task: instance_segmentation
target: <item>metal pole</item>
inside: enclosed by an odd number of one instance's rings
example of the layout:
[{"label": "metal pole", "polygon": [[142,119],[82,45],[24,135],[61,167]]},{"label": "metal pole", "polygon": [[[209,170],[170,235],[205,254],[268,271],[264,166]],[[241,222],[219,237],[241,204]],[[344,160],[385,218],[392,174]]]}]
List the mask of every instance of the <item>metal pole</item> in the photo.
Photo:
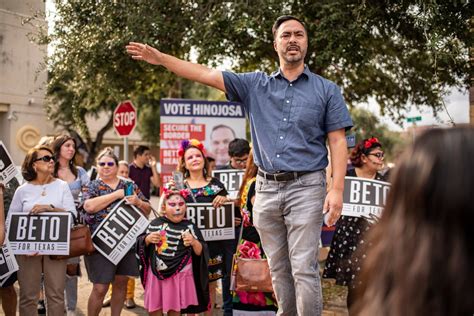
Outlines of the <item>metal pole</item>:
[{"label": "metal pole", "polygon": [[128,145],[128,137],[124,137],[124,155],[123,159],[127,161],[128,161],[129,150]]}]

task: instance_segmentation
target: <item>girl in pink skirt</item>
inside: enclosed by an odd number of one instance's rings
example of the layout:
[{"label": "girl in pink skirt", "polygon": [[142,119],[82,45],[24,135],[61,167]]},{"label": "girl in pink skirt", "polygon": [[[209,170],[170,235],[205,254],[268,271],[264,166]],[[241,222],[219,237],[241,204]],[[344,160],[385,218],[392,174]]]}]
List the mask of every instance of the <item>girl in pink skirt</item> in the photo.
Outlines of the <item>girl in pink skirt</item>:
[{"label": "girl in pink skirt", "polygon": [[171,189],[165,189],[162,195],[162,211],[158,217],[151,222],[145,234],[139,237],[137,241],[137,253],[139,258],[140,274],[145,293],[144,298],[144,306],[150,315],[162,315],[166,313],[170,315],[178,315],[182,313],[199,313],[208,310],[209,299],[207,271],[208,253],[207,246],[199,229],[191,222],[185,219],[186,209],[185,197],[190,193],[186,190],[179,191]]}]

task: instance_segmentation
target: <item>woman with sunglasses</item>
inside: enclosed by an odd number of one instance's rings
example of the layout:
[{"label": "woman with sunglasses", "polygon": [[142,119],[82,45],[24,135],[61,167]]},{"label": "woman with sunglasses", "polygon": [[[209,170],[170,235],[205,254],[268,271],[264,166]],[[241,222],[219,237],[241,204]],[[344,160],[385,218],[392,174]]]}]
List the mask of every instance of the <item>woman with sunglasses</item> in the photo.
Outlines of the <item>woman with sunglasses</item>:
[{"label": "woman with sunglasses", "polygon": [[[365,235],[372,225],[365,219],[360,217],[342,216],[337,223],[337,228],[333,238],[323,274],[323,278],[329,278],[336,279],[336,284],[348,287],[347,304],[349,311],[354,301],[355,291],[358,285],[356,281],[365,254],[357,249],[365,244]],[[363,140],[357,144],[350,154],[350,159],[354,168],[347,171],[346,176],[385,181],[387,180],[380,172],[384,165],[384,154],[381,144],[377,138],[373,137],[372,138]]]},{"label": "woman with sunglasses", "polygon": [[[17,189],[13,197],[10,207],[9,212],[26,212],[30,214],[39,214],[45,212],[59,212],[70,211],[76,213],[73,197],[67,183],[62,180],[53,177],[54,163],[53,152],[47,147],[42,146],[33,148],[28,152],[22,165],[22,175],[26,182]],[[20,292],[20,302],[19,307],[20,315],[36,315],[38,295],[40,288],[41,277],[43,273],[48,313],[52,315],[64,315],[64,293],[66,281],[66,260],[53,260],[48,256],[33,254],[31,255],[16,255],[19,267],[18,277]]]},{"label": "woman with sunglasses", "polygon": [[[118,170],[118,159],[111,148],[105,148],[98,156],[97,160],[98,172],[98,179],[92,181],[83,188],[84,210],[85,210],[84,219],[93,234],[100,224],[120,201],[125,198],[128,203],[135,206],[142,211],[143,214],[148,217],[152,207],[136,184],[123,180],[117,176]],[[93,287],[88,302],[88,316],[99,315],[102,307],[103,301],[109,286],[112,282],[114,288],[111,300],[111,315],[120,315],[125,299],[127,282],[129,276],[138,277],[138,268],[134,253],[133,247],[117,265],[112,264],[107,258],[100,253],[96,252],[84,258],[89,278],[93,284]],[[133,191],[131,195],[125,195],[125,191],[127,184],[133,185]]]},{"label": "woman with sunglasses", "polygon": [[[80,194],[83,186],[84,186],[90,181],[86,171],[81,167],[75,166],[76,146],[76,141],[71,136],[65,135],[56,137],[51,146],[54,152],[55,162],[53,176],[67,182],[73,196],[76,206],[81,205]],[[77,303],[77,298],[78,276],[80,276],[80,258],[78,257],[67,259],[66,297],[68,315],[72,315],[75,314]]]}]

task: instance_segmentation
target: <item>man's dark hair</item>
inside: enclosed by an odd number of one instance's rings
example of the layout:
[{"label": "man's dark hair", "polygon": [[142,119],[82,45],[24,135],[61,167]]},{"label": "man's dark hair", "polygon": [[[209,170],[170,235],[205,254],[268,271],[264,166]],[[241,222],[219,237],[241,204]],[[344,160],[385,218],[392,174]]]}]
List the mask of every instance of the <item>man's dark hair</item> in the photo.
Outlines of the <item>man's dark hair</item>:
[{"label": "man's dark hair", "polygon": [[250,153],[250,146],[248,141],[244,139],[236,138],[229,143],[228,148],[228,152],[230,157],[241,157]]},{"label": "man's dark hair", "polygon": [[211,139],[212,137],[213,132],[217,130],[218,129],[225,128],[229,129],[232,133],[235,139],[236,134],[235,136],[235,131],[229,126],[224,124],[220,124],[215,126],[214,126],[211,131]]},{"label": "man's dark hair", "polygon": [[150,150],[150,148],[146,146],[141,145],[139,146],[135,149],[133,153],[135,159],[138,155],[143,155],[144,152],[148,150]]},{"label": "man's dark hair", "polygon": [[284,15],[277,18],[272,27],[272,32],[274,39],[276,36],[276,34],[279,27],[285,22],[290,20],[294,20],[298,22],[303,25],[304,28],[306,33],[307,33],[307,29],[305,23],[296,17],[289,15]]}]

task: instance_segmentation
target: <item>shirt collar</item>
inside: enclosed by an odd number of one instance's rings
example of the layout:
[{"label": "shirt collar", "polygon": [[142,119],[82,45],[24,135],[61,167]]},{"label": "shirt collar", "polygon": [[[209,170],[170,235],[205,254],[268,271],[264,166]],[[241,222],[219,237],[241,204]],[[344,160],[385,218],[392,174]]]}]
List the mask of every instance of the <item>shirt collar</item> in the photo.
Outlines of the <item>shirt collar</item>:
[{"label": "shirt collar", "polygon": [[[309,69],[309,68],[305,63],[304,68],[304,69],[302,73],[298,78],[298,80],[301,76],[305,76],[307,80],[308,79],[310,78],[311,72]],[[281,68],[277,68],[279,69],[275,71],[269,76],[276,78],[284,78],[284,77],[281,71]]]}]

